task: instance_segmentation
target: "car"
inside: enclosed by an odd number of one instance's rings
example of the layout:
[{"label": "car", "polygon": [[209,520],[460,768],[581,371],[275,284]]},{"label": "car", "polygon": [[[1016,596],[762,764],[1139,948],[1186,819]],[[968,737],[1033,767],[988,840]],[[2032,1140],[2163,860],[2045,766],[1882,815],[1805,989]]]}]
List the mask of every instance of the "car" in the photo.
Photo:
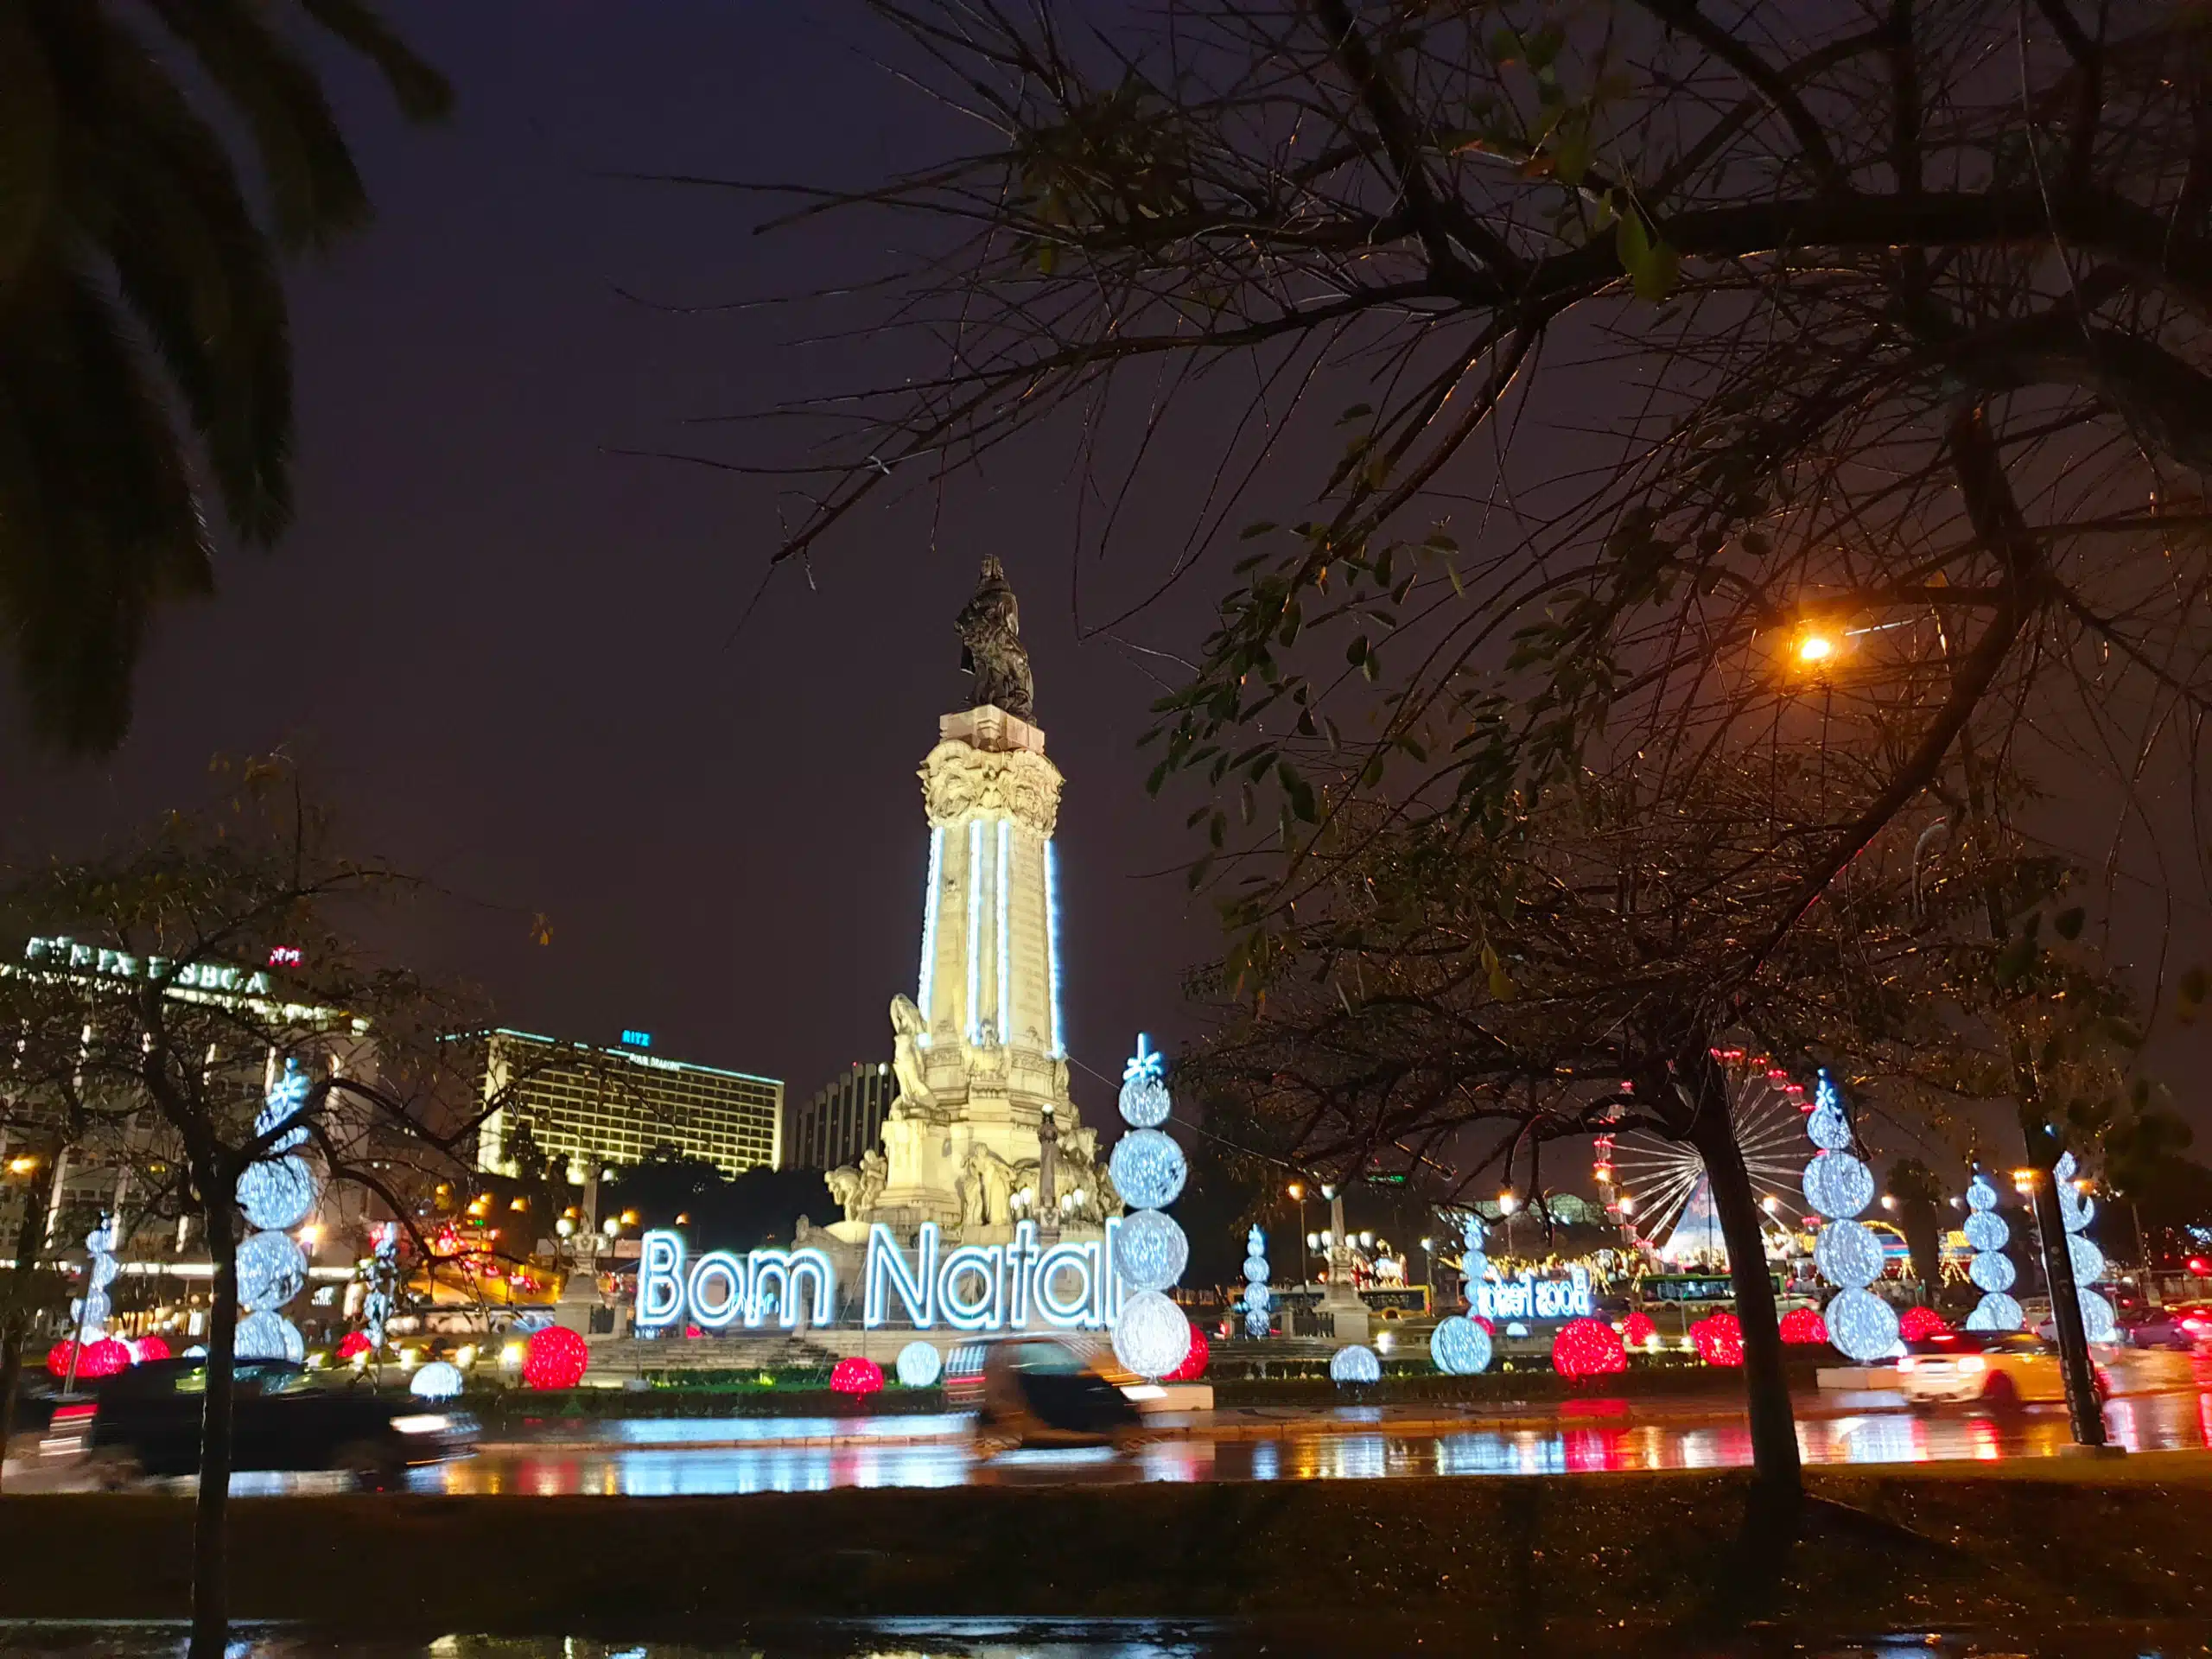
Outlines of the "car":
[{"label": "car", "polygon": [[[1906,1345],[1907,1352],[1896,1362],[1900,1389],[1912,1404],[1971,1402],[2005,1410],[2031,1402],[2063,1402],[2066,1396],[2063,1375],[2056,1347],[2031,1332],[1943,1332]],[[2094,1382],[2101,1400],[2112,1391],[2111,1376],[2101,1365],[2094,1366]]]},{"label": "car", "polygon": [[2124,1332],[2130,1345],[2138,1348],[2190,1351],[2212,1342],[2212,1308],[2198,1302],[2145,1309],[2138,1319],[2123,1321]]},{"label": "car", "polygon": [[1109,1446],[1124,1450],[1137,1441],[1141,1417],[1122,1388],[1086,1355],[1067,1342],[1043,1336],[1022,1336],[961,1346],[950,1358],[947,1368],[948,1396],[954,1404],[970,1407],[976,1414],[978,1443],[988,1448]]},{"label": "car", "polygon": [[[285,1360],[240,1360],[236,1363],[233,1415],[233,1468],[238,1471],[343,1471],[368,1484],[388,1484],[411,1468],[463,1456],[471,1449],[475,1425],[463,1414],[429,1408],[415,1399],[383,1396],[367,1389],[320,1387],[305,1367]],[[118,1480],[136,1472],[156,1478],[191,1474],[199,1469],[207,1375],[204,1357],[147,1362],[102,1382],[92,1402],[63,1405],[54,1414],[48,1439],[76,1436],[89,1460]]]}]

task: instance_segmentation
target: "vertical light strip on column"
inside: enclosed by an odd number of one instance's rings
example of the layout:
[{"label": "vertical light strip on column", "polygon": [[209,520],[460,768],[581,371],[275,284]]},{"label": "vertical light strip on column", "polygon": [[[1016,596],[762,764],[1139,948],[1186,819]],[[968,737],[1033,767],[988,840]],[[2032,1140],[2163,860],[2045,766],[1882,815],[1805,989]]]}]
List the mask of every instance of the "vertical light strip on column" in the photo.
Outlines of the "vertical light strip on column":
[{"label": "vertical light strip on column", "polygon": [[917,1000],[925,1028],[918,1040],[925,1046],[933,1012],[932,1006],[944,833],[942,825],[932,827]]},{"label": "vertical light strip on column", "polygon": [[980,948],[981,944],[982,828],[982,820],[972,820],[969,825],[969,834],[966,876],[968,889],[967,999],[964,1017],[968,1041],[974,1043],[979,1035],[978,1004],[980,1000]]},{"label": "vertical light strip on column", "polygon": [[1000,1042],[1003,1045],[1013,1041],[1013,1022],[1011,1011],[1008,915],[1008,899],[1011,820],[1001,817],[997,825],[997,856],[995,878],[997,1000],[995,1015]]},{"label": "vertical light strip on column", "polygon": [[1057,890],[1057,861],[1055,842],[1048,836],[1044,846],[1045,892],[1047,913],[1047,972],[1049,999],[1051,1052],[1056,1058],[1065,1055],[1061,1006],[1059,908]]}]

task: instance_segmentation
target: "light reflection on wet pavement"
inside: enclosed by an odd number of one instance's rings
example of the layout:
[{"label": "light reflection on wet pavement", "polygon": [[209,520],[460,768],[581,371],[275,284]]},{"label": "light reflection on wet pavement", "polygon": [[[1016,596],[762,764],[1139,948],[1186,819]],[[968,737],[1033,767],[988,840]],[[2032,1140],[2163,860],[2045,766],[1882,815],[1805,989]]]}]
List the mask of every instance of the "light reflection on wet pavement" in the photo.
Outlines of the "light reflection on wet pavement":
[{"label": "light reflection on wet pavement", "polygon": [[[1007,1452],[984,1461],[963,1439],[868,1440],[860,1433],[926,1433],[914,1419],[837,1423],[846,1444],[668,1445],[670,1437],[731,1439],[757,1432],[746,1424],[605,1423],[597,1427],[608,1443],[587,1448],[488,1446],[474,1459],[414,1473],[414,1490],[454,1494],[696,1496],[875,1487],[1550,1474],[1622,1470],[1691,1470],[1749,1465],[1750,1433],[1740,1420],[1606,1422],[1602,1402],[1586,1402],[1583,1414],[1550,1425],[1398,1433],[1379,1420],[1371,1432],[1346,1421],[1263,1438],[1164,1438],[1122,1457],[1103,1451]],[[2071,1440],[2063,1410],[2052,1406],[1994,1416],[1962,1408],[1922,1414],[1891,1408],[1800,1420],[1798,1438],[1807,1462],[1834,1465],[2031,1459],[2056,1457]],[[2113,1441],[2133,1451],[2202,1447],[2212,1443],[2212,1392],[2125,1397],[2107,1408]],[[289,1478],[269,1478],[271,1488],[289,1489]]]}]

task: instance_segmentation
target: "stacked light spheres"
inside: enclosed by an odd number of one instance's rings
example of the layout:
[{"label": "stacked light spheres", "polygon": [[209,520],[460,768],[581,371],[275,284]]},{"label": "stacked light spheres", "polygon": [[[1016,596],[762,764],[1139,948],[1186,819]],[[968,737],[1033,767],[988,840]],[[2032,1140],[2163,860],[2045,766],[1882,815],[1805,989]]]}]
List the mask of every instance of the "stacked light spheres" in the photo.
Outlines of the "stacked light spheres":
[{"label": "stacked light spheres", "polygon": [[1803,1192],[1812,1210],[1827,1218],[1815,1239],[1815,1260],[1821,1277],[1840,1288],[1822,1313],[1831,1343],[1847,1356],[1865,1363],[1889,1355],[1898,1344],[1897,1320],[1893,1308],[1867,1288],[1884,1270],[1884,1252],[1878,1238],[1854,1218],[1875,1198],[1875,1182],[1867,1165],[1851,1153],[1853,1130],[1834,1084],[1824,1070],[1819,1074],[1814,1109],[1808,1120],[1808,1135],[1818,1150],[1803,1173]]},{"label": "stacked light spheres", "polygon": [[[1493,1356],[1490,1334],[1471,1317],[1454,1314],[1439,1321],[1431,1336],[1430,1356],[1440,1370],[1451,1375],[1475,1375],[1485,1370]],[[1485,1235],[1480,1217],[1471,1210],[1465,1217],[1463,1231],[1464,1255],[1461,1268],[1471,1307],[1476,1288],[1486,1275]]]},{"label": "stacked light spheres", "polygon": [[372,1359],[380,1353],[386,1340],[386,1326],[391,1313],[392,1293],[397,1283],[397,1253],[399,1230],[397,1223],[383,1223],[372,1234],[372,1254],[368,1270],[367,1289],[363,1302],[363,1331],[369,1344],[367,1353]]},{"label": "stacked light spheres", "polygon": [[[313,1212],[321,1182],[313,1166],[296,1152],[308,1140],[305,1127],[294,1127],[275,1138],[263,1159],[248,1167],[239,1178],[237,1198],[248,1222],[255,1229],[238,1248],[236,1264],[238,1303],[245,1314],[237,1325],[233,1351],[239,1358],[305,1359],[304,1340],[296,1327],[277,1311],[301,1294],[308,1278],[306,1256],[287,1230],[300,1224]],[[288,1057],[283,1071],[268,1094],[255,1124],[257,1135],[265,1135],[296,1116],[308,1093],[309,1080]]]},{"label": "stacked light spheres", "polygon": [[1164,1080],[1164,1058],[1140,1033],[1135,1055],[1126,1065],[1118,1109],[1131,1129],[1117,1141],[1109,1161],[1114,1188],[1132,1209],[1114,1230],[1114,1268],[1125,1290],[1114,1321],[1112,1340],[1116,1357],[1130,1372],[1156,1381],[1180,1366],[1190,1350],[1192,1326],[1181,1310],[1164,1292],[1178,1281],[1188,1259],[1188,1242],[1180,1227],[1162,1211],[1179,1195],[1187,1178],[1187,1165],[1179,1145],[1158,1127],[1169,1117],[1173,1104]]},{"label": "stacked light spheres", "polygon": [[2077,1166],[2070,1151],[2061,1155],[2053,1171],[2055,1192],[2068,1244],[2087,1341],[2107,1344],[2120,1340],[2114,1312],[2109,1301],[2090,1287],[2105,1276],[2106,1261],[2097,1246],[2081,1235],[2095,1213],[2094,1201],[2080,1193],[2074,1185]]},{"label": "stacked light spheres", "polygon": [[2015,1281],[2015,1268],[2005,1253],[2010,1230],[1996,1211],[1999,1196],[1995,1186],[1980,1170],[1974,1172],[1965,1197],[1969,1213],[1964,1226],[1965,1237],[1975,1253],[1968,1265],[1968,1277],[1984,1294],[1964,1323],[1967,1330],[1980,1332],[2011,1332],[2023,1327],[2024,1313],[2018,1300],[2009,1293]]},{"label": "stacked light spheres", "polygon": [[112,1308],[107,1289],[119,1274],[119,1265],[114,1252],[117,1239],[116,1219],[112,1214],[106,1214],[85,1238],[87,1253],[86,1288],[84,1296],[72,1300],[72,1312],[78,1327],[77,1339],[80,1351],[105,1338],[105,1326]]},{"label": "stacked light spheres", "polygon": [[1252,1338],[1264,1338],[1270,1333],[1269,1264],[1266,1253],[1266,1240],[1260,1227],[1255,1224],[1248,1233],[1248,1255],[1244,1263],[1246,1287],[1243,1300],[1246,1333]]}]

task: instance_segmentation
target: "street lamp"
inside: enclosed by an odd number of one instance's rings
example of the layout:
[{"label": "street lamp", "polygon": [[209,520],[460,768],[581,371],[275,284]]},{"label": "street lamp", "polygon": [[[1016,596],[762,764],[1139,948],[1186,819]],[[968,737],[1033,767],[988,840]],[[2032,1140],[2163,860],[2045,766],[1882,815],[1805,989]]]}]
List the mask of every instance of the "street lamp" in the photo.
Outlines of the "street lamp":
[{"label": "street lamp", "polygon": [[1497,1202],[1500,1211],[1506,1223],[1507,1255],[1514,1255],[1513,1217],[1518,1206],[1515,1194],[1510,1188],[1501,1190]]},{"label": "street lamp", "polygon": [[[1301,1233],[1306,1233],[1306,1188],[1302,1181],[1294,1180],[1288,1183],[1285,1190],[1287,1196],[1299,1205],[1299,1229]],[[1307,1275],[1305,1270],[1306,1263],[1301,1259],[1301,1286],[1306,1282]]]}]

